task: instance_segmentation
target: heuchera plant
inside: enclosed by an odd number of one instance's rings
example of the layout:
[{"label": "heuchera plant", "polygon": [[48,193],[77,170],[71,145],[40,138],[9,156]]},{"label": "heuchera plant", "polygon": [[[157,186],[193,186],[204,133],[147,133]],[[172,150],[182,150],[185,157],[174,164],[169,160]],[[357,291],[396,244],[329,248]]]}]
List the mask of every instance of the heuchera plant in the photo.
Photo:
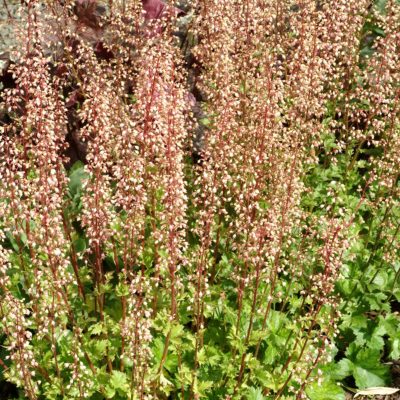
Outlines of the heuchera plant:
[{"label": "heuchera plant", "polygon": [[[7,115],[0,128],[0,311],[4,356],[0,361],[5,378],[21,389],[21,399],[262,399],[345,398],[333,381],[354,374],[360,388],[365,383],[355,375],[368,354],[349,349],[344,360],[330,375],[324,365],[346,351],[337,335],[346,327],[340,295],[353,305],[360,290],[352,282],[360,265],[372,263],[380,250],[383,267],[392,270],[393,295],[398,274],[398,241],[400,142],[399,136],[400,6],[393,0],[375,5],[368,0],[315,1],[311,0],[198,0],[175,6],[157,1],[111,1],[104,5],[90,1],[54,1],[26,0],[21,10],[20,45],[12,71],[16,87],[3,91],[3,102]],[[71,168],[67,153],[74,142],[83,156]],[[381,386],[387,371],[376,372]],[[376,29],[371,36],[365,24]],[[373,271],[370,283],[379,275]]]}]

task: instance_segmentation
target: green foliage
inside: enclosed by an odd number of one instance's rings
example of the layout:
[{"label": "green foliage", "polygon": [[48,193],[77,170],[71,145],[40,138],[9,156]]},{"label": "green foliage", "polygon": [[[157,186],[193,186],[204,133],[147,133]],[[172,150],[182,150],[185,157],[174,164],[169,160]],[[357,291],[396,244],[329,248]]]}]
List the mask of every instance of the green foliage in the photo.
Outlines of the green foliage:
[{"label": "green foliage", "polygon": [[306,391],[307,394],[310,400],[345,400],[345,394],[342,388],[338,384],[333,381],[329,380],[325,380],[320,386],[316,383],[312,384]]},{"label": "green foliage", "polygon": [[[342,279],[337,282],[336,287],[343,300],[341,309],[342,315],[339,326],[340,332],[336,343],[338,350],[334,363],[324,369],[326,382],[320,387],[313,385],[307,392],[311,400],[316,399],[342,399],[344,391],[333,382],[342,381],[348,386],[353,386],[353,380],[357,388],[361,389],[374,386],[386,386],[390,384],[390,373],[388,364],[399,359],[399,334],[400,318],[396,308],[399,300],[399,266],[397,260],[393,263],[384,259],[384,255],[390,252],[392,244],[398,240],[398,219],[395,226],[390,228],[385,224],[392,218],[397,219],[399,209],[395,207],[389,209],[382,201],[389,194],[376,189],[372,186],[370,190],[371,202],[363,204],[351,230],[353,237],[350,253],[357,255],[345,261]],[[368,174],[368,165],[361,159],[356,161],[352,169],[348,169],[348,154],[337,157],[338,162],[327,167],[322,164],[310,175],[309,180],[316,188],[312,197],[304,200],[304,205],[312,208],[322,216],[326,211],[327,187],[335,188],[337,196],[334,202],[328,202],[330,207],[339,206],[354,210],[358,202],[356,189]],[[329,154],[332,145],[327,140],[324,151]],[[379,157],[379,153],[370,153],[368,157]],[[384,239],[383,235],[389,235],[389,239]]]}]

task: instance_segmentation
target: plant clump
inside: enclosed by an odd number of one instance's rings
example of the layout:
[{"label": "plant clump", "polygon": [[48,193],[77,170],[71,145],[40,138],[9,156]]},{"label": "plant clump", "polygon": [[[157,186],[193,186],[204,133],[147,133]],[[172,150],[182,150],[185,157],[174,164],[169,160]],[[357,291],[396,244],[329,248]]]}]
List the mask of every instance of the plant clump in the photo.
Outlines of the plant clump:
[{"label": "plant clump", "polygon": [[393,363],[400,358],[398,330],[399,224],[400,113],[399,108],[400,40],[400,4],[395,1],[194,0],[175,5],[155,0],[109,1],[106,5],[92,0],[26,0],[21,7],[22,23],[18,24],[19,47],[9,68],[13,81],[2,93],[3,116],[0,127],[0,317],[2,348],[0,360],[4,378],[18,388],[21,397],[31,400],[52,399],[344,399],[344,391],[335,381],[360,388],[390,385],[389,371],[383,360]]}]

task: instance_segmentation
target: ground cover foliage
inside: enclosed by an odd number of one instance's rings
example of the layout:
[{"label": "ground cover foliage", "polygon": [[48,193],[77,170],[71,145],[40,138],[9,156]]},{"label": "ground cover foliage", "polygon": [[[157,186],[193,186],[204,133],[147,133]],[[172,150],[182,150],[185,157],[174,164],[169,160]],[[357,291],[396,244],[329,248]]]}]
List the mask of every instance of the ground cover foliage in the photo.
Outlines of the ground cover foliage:
[{"label": "ground cover foliage", "polygon": [[12,399],[279,399],[342,400],[348,391],[398,384],[400,349],[399,173],[400,155],[400,4],[392,0],[283,1],[265,0],[200,0],[172,5],[154,1],[42,1],[28,0],[22,4],[18,51],[13,55],[2,97],[0,152],[0,297],[1,337],[0,362],[3,397]]}]

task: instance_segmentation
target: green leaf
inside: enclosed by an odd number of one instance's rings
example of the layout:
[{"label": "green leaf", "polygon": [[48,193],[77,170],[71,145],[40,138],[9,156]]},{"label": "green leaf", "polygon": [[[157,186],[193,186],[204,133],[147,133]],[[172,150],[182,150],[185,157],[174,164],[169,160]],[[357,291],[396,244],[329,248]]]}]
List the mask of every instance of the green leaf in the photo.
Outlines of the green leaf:
[{"label": "green leaf", "polygon": [[104,339],[105,340],[99,340],[95,342],[94,347],[94,351],[95,355],[99,358],[104,356],[106,353],[107,347],[109,344],[108,340]]},{"label": "green leaf", "polygon": [[84,165],[82,162],[78,161],[72,167],[70,171],[69,180],[69,189],[71,197],[74,198],[75,196],[80,194],[82,190],[82,184],[84,180],[88,178],[88,174],[84,169]]},{"label": "green leaf", "polygon": [[14,251],[17,252],[19,251],[19,246],[16,240],[13,235],[12,235],[8,232],[6,232],[6,236],[10,243]]},{"label": "green leaf", "polygon": [[389,374],[389,368],[386,366],[381,364],[380,361],[381,356],[379,351],[372,349],[362,349],[357,353],[356,358],[353,362],[354,366],[353,373],[356,383],[357,387],[362,389],[373,386],[385,386],[388,380]]},{"label": "green leaf", "polygon": [[107,387],[106,385],[104,389],[105,391],[105,395],[107,399],[110,399],[114,397],[116,393],[115,389],[107,385]]},{"label": "green leaf", "polygon": [[383,293],[364,293],[363,298],[365,300],[369,303],[371,310],[374,310],[379,311],[384,310],[388,312],[390,312],[390,307],[386,302],[387,296]]},{"label": "green leaf", "polygon": [[114,370],[113,371],[111,375],[110,382],[110,384],[111,386],[116,389],[122,389],[126,387],[127,385],[127,378],[126,374],[120,371]]},{"label": "green leaf", "polygon": [[215,382],[209,381],[203,381],[199,382],[197,387],[198,393],[200,396],[201,397],[206,397],[206,391],[212,387],[214,383]]},{"label": "green leaf", "polygon": [[351,375],[353,366],[352,362],[349,359],[345,358],[333,365],[328,369],[328,373],[330,377],[333,381],[339,381]]},{"label": "green leaf", "polygon": [[276,392],[278,391],[282,383],[274,376],[263,368],[259,367],[253,370],[252,369],[252,373],[262,387],[268,388]]},{"label": "green leaf", "polygon": [[161,371],[159,378],[161,387],[162,386],[168,386],[172,385],[172,382],[167,379]]},{"label": "green leaf", "polygon": [[83,238],[79,238],[74,241],[74,248],[76,252],[80,253],[85,251],[86,249],[86,242]]},{"label": "green leaf", "polygon": [[310,400],[345,400],[345,394],[342,388],[334,382],[330,380],[326,380],[319,386],[316,382],[309,387],[306,392]]},{"label": "green leaf", "polygon": [[114,370],[111,374],[110,380],[106,386],[106,394],[107,394],[112,397],[115,396],[116,392],[119,396],[126,397],[130,389],[128,382],[127,375],[120,371]]},{"label": "green leaf", "polygon": [[205,350],[203,347],[198,353],[197,358],[199,365],[203,365],[206,361],[207,360]]},{"label": "green leaf", "polygon": [[99,335],[106,331],[103,323],[100,322],[90,326],[88,330],[91,335]]},{"label": "green leaf", "polygon": [[256,388],[252,387],[248,389],[246,397],[246,400],[264,400],[265,398],[262,393],[262,391],[260,388]]},{"label": "green leaf", "polygon": [[391,359],[396,360],[400,359],[400,338],[396,338],[390,341],[391,349],[389,356]]},{"label": "green leaf", "polygon": [[381,14],[385,14],[387,2],[387,0],[377,0],[375,4],[375,6]]},{"label": "green leaf", "polygon": [[361,388],[365,388],[371,385],[383,385],[386,383],[386,379],[383,379],[381,375],[386,374],[386,370],[384,366],[376,366],[372,369],[367,369],[363,367],[359,366],[355,366],[353,374],[356,381],[357,387]]},{"label": "green leaf", "polygon": [[[263,361],[267,364],[269,365],[273,365],[275,363],[276,359],[279,355],[280,354],[278,350],[273,344],[268,341],[268,346],[265,352]],[[274,335],[272,334],[268,336],[270,337],[268,338],[273,338]]]},{"label": "green leaf", "polygon": [[129,286],[127,285],[123,282],[119,282],[116,287],[115,290],[116,295],[119,297],[121,297],[129,295]]},{"label": "green leaf", "polygon": [[199,121],[201,125],[208,127],[211,125],[211,120],[209,118],[205,117],[203,119],[202,117]]},{"label": "green leaf", "polygon": [[[162,358],[164,350],[165,344],[164,340],[160,338],[156,338],[153,342],[153,348],[152,348],[155,359],[157,365],[160,365]],[[176,369],[178,365],[178,358],[177,354],[174,354],[169,351],[166,358],[164,363],[163,364],[164,368],[170,372],[176,370]]]},{"label": "green leaf", "polygon": [[180,344],[181,340],[182,337],[184,333],[184,329],[182,325],[178,324],[173,324],[171,328],[170,338],[170,342],[175,345]]}]

